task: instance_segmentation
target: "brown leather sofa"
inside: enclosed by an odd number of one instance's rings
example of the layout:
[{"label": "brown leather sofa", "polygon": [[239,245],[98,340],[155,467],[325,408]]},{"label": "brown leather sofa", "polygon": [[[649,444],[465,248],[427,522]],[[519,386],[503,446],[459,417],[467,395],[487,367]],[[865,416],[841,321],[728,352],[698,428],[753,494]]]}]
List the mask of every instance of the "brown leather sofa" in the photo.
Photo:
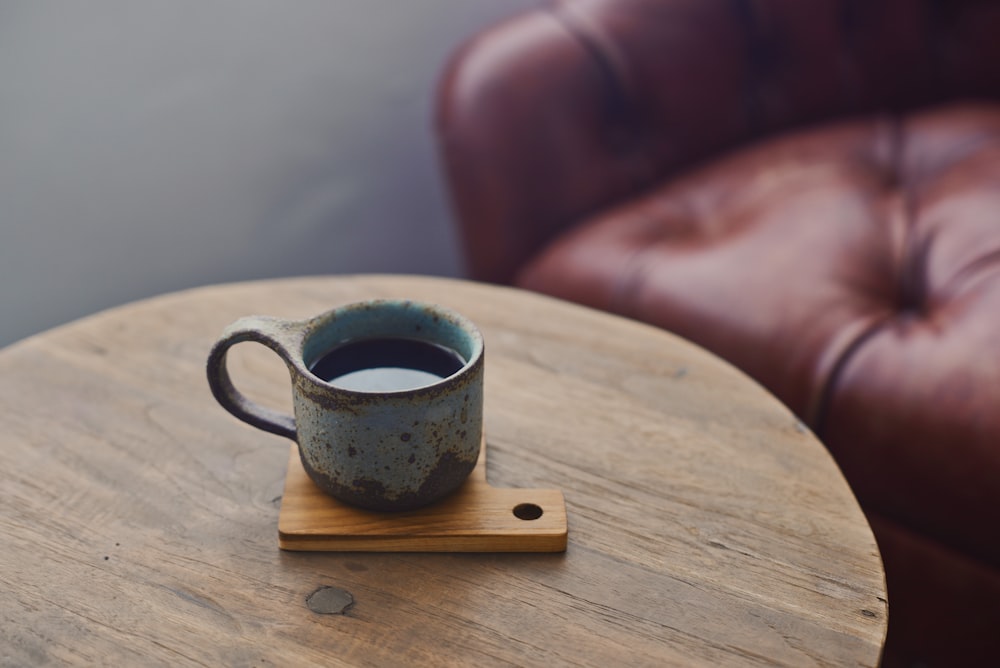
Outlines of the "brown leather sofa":
[{"label": "brown leather sofa", "polygon": [[547,5],[478,34],[453,55],[438,90],[437,131],[470,277],[537,290],[660,326],[707,347],[759,380],[810,426],[835,456],[870,519],[888,572],[889,626],[884,665],[1000,665],[1000,2],[967,0],[576,0]]}]

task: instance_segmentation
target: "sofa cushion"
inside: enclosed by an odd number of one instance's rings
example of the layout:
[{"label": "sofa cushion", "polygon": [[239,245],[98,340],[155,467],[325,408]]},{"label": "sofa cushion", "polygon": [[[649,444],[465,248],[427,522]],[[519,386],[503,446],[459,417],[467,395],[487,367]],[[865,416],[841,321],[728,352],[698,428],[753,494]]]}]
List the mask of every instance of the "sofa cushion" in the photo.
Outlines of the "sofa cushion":
[{"label": "sofa cushion", "polygon": [[553,242],[519,271],[517,284],[659,325],[707,347],[755,377],[810,425],[833,452],[864,506],[1000,567],[1000,486],[1000,445],[994,438],[1000,427],[1000,106],[967,103],[905,116],[871,116],[789,134],[763,142],[706,165],[588,221]]}]

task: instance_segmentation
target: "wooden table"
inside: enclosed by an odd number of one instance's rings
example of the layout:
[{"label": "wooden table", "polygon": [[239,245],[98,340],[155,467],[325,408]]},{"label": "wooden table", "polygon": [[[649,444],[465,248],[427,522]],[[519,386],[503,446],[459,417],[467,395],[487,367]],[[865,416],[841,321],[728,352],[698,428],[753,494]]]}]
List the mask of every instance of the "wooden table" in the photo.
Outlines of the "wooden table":
[{"label": "wooden table", "polygon": [[[434,278],[359,276],[253,282],[177,293],[111,310],[17,343],[0,352],[0,536],[0,666],[41,664],[261,666],[321,665],[838,665],[877,665],[888,620],[884,576],[873,535],[841,474],[821,444],[776,400],[726,363],[667,333],[633,322],[520,291]],[[228,322],[250,312],[301,318],[348,301],[390,296],[436,301],[470,316],[484,332],[487,349],[486,422],[491,482],[500,486],[562,489],[569,519],[569,549],[557,554],[395,554],[286,552],[278,548],[277,527],[289,442],[239,423],[213,401],[202,369],[210,345]],[[290,407],[288,374],[276,356],[259,346],[244,343],[232,352],[232,375],[247,393],[279,409]],[[336,614],[317,614],[306,597],[324,585],[340,597]]]}]

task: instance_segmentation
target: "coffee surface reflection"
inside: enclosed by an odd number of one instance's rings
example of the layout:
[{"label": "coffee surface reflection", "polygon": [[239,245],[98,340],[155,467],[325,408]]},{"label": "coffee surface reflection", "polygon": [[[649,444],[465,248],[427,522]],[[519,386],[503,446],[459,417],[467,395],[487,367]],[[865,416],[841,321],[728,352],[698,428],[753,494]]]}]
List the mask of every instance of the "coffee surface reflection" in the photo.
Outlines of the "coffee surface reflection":
[{"label": "coffee surface reflection", "polygon": [[466,361],[458,352],[444,346],[415,339],[399,338],[374,338],[351,341],[334,348],[316,361],[309,370],[324,381],[341,388],[360,391],[379,392],[408,390],[430,385],[457,372],[465,365]]}]

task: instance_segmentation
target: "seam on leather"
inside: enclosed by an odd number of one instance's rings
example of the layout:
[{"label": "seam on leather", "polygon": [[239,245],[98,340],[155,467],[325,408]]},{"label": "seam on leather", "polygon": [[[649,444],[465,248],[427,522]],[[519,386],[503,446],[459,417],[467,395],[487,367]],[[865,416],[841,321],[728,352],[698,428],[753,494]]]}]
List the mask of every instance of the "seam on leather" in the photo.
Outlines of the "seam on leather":
[{"label": "seam on leather", "polygon": [[891,172],[900,197],[903,216],[902,228],[899,232],[900,245],[892,249],[897,281],[896,286],[896,306],[899,312],[912,312],[923,313],[927,298],[926,261],[933,238],[928,238],[923,244],[915,235],[917,212],[917,199],[915,186],[912,181],[904,172],[904,157],[906,153],[906,138],[903,121],[897,114],[890,118]]},{"label": "seam on leather", "polygon": [[628,80],[623,71],[622,58],[610,52],[612,48],[609,40],[601,38],[594,28],[578,17],[571,6],[559,5],[549,8],[549,13],[581,47],[591,58],[606,91],[603,98],[606,102],[605,110],[613,136],[609,138],[613,143],[616,153],[622,151],[634,151],[640,148],[637,129],[640,123],[640,118]]},{"label": "seam on leather", "polygon": [[822,441],[825,437],[825,432],[834,393],[839,386],[841,378],[847,365],[853,358],[861,347],[876,335],[883,331],[894,319],[892,315],[887,315],[878,318],[866,327],[843,347],[839,357],[834,363],[822,388],[812,405],[807,407],[807,415],[803,417],[806,424],[811,424],[814,431]]},{"label": "seam on leather", "polygon": [[971,287],[981,280],[985,280],[984,275],[993,267],[1000,266],[1000,249],[996,249],[974,259],[961,269],[943,286],[935,291],[949,296],[949,298]]},{"label": "seam on leather", "polygon": [[764,36],[759,26],[753,0],[728,0],[733,13],[743,27],[747,41],[746,59],[749,64],[749,75],[744,84],[743,102],[745,119],[751,136],[760,134],[764,126],[760,101],[766,61]]},{"label": "seam on leather", "polygon": [[917,238],[913,232],[915,216],[913,205],[909,201],[905,203],[908,208],[906,219],[908,223],[906,244],[904,248],[899,274],[898,289],[898,308],[900,313],[911,313],[919,315],[926,315],[928,310],[929,289],[927,271],[928,258],[936,235],[932,233],[925,238]]}]

